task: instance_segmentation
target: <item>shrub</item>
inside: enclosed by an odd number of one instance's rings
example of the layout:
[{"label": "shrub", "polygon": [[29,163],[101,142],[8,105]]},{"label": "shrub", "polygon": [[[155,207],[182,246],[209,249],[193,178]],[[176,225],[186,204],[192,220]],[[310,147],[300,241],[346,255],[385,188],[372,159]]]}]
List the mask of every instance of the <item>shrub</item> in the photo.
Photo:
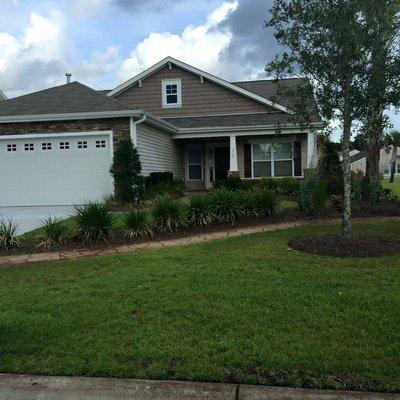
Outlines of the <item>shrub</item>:
[{"label": "shrub", "polygon": [[124,218],[125,226],[124,233],[126,237],[131,238],[143,236],[153,236],[153,231],[152,227],[153,223],[151,214],[146,210],[135,209],[131,209],[124,214]]},{"label": "shrub", "polygon": [[177,180],[168,181],[152,186],[148,187],[145,192],[145,199],[152,199],[160,195],[164,195],[168,194],[174,197],[181,197],[186,190],[186,185],[184,180],[175,179]]},{"label": "shrub", "polygon": [[235,221],[242,216],[242,208],[238,201],[238,196],[233,192],[224,189],[220,189],[213,192],[211,196],[211,201],[212,201],[217,221],[221,223],[227,223],[234,224]]},{"label": "shrub", "polygon": [[172,182],[173,180],[173,173],[169,171],[167,172],[154,172],[150,173],[148,177],[146,177],[146,186],[150,186],[157,185],[164,183]]},{"label": "shrub", "polygon": [[301,184],[300,193],[298,203],[300,212],[305,215],[311,215],[315,212],[320,210],[325,207],[326,202],[328,198],[328,186],[327,182],[321,179],[317,173],[311,173]]},{"label": "shrub", "polygon": [[218,190],[223,189],[231,191],[237,191],[241,190],[244,191],[251,190],[253,186],[253,182],[245,180],[243,180],[238,176],[231,176],[224,179],[220,179],[215,181],[213,185],[213,190]]},{"label": "shrub", "polygon": [[280,201],[277,196],[269,191],[265,190],[258,190],[253,194],[256,213],[259,217],[270,217],[274,216],[279,209],[280,205]]},{"label": "shrub", "polygon": [[215,217],[213,207],[213,203],[209,194],[204,196],[194,196],[190,201],[188,207],[188,222],[190,225],[201,226],[206,226],[210,224],[214,221]]},{"label": "shrub", "polygon": [[0,222],[0,249],[7,251],[13,249],[11,248],[19,247],[21,243],[17,235],[18,225],[11,219],[6,220],[2,219]]},{"label": "shrub", "polygon": [[166,195],[159,198],[154,201],[152,205],[152,214],[154,218],[155,225],[160,232],[166,232],[164,231],[172,232],[180,229],[186,226],[187,220],[187,212],[186,207],[181,201],[173,199],[171,196]]},{"label": "shrub", "polygon": [[68,232],[68,227],[63,219],[49,216],[43,223],[42,227],[43,231],[43,240],[39,246],[45,249],[49,249],[56,245],[61,245],[66,243],[69,239]]},{"label": "shrub", "polygon": [[143,188],[143,177],[140,176],[141,170],[141,165],[139,155],[137,150],[133,145],[132,141],[129,139],[120,141],[114,155],[113,163],[111,167],[110,172],[114,178],[115,186],[115,190],[117,198],[123,201],[130,202],[134,201],[141,195]]},{"label": "shrub", "polygon": [[238,191],[236,194],[236,200],[241,211],[238,214],[238,218],[241,217],[247,219],[255,218],[259,217],[256,201],[255,192]]},{"label": "shrub", "polygon": [[274,193],[277,193],[279,188],[279,184],[278,179],[274,178],[267,177],[263,177],[262,179],[261,188],[264,189],[265,189]]},{"label": "shrub", "polygon": [[278,192],[285,195],[291,196],[296,195],[298,194],[300,190],[301,180],[297,178],[289,177],[283,177],[278,180]]},{"label": "shrub", "polygon": [[363,190],[364,178],[362,174],[359,174],[352,172],[351,175],[352,199],[356,201],[361,201],[362,197]]},{"label": "shrub", "polygon": [[112,230],[115,222],[115,218],[108,203],[100,203],[90,201],[81,206],[75,206],[77,230],[78,236],[80,238],[85,242],[90,243],[98,241],[103,241],[107,242],[112,236]]}]

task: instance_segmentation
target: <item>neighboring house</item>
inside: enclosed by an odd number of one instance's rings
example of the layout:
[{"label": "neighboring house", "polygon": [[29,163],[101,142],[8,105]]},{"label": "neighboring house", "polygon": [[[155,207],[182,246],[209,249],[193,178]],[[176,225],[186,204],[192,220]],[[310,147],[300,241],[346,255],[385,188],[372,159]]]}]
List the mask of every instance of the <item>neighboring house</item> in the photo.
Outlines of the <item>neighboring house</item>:
[{"label": "neighboring house", "polygon": [[[301,130],[298,117],[290,109],[290,99],[277,96],[276,81],[264,80],[231,83],[169,57],[111,91],[96,91],[82,84],[75,82],[11,99],[0,105],[0,188],[0,206],[17,205],[67,205],[101,197],[114,189],[109,172],[115,146],[120,140],[131,138],[139,152],[144,176],[152,172],[172,171],[175,178],[185,179],[189,191],[210,188],[213,182],[230,174],[247,179],[258,179],[263,176],[303,176],[305,170],[314,166],[316,162],[315,138],[322,123],[316,112],[311,119],[315,129]],[[296,85],[302,80],[288,79],[281,82],[285,85]]]},{"label": "neighboring house", "polygon": [[7,98],[4,93],[0,90],[0,102],[7,100]]},{"label": "neighboring house", "polygon": [[[381,149],[380,153],[379,170],[380,174],[386,177],[390,177],[391,166],[392,162],[393,150],[392,145]],[[351,166],[351,170],[355,172],[362,172],[364,175],[366,171],[366,160],[365,153],[355,150],[351,155],[351,160],[350,158]],[[400,156],[397,156],[397,160],[396,164],[395,173],[396,176],[400,176]]]}]

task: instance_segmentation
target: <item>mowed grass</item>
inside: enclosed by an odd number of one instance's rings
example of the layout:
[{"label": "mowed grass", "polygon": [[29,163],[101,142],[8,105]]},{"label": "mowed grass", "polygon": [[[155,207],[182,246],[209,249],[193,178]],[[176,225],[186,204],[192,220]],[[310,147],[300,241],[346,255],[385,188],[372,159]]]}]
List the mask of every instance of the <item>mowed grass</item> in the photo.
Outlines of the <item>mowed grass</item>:
[{"label": "mowed grass", "polygon": [[398,177],[397,176],[391,184],[389,179],[384,179],[382,182],[383,187],[392,189],[394,193],[400,196],[400,178]]},{"label": "mowed grass", "polygon": [[[341,388],[373,390],[400,390],[400,256],[364,259],[340,259],[304,254],[288,249],[287,243],[291,238],[318,233],[338,231],[339,227],[325,224],[233,238],[195,245],[130,254],[81,259],[73,262],[60,262],[0,268],[0,372],[31,374],[74,375],[253,383],[330,388]],[[383,222],[355,223],[355,230],[365,234],[386,235],[400,240],[400,223]]]}]

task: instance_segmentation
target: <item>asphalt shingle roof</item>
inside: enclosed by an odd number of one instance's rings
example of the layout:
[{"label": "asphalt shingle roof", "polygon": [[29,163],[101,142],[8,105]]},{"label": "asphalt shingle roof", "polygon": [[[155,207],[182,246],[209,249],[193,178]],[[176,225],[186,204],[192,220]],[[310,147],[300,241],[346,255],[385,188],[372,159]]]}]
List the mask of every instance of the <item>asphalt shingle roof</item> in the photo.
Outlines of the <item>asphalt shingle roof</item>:
[{"label": "asphalt shingle roof", "polygon": [[179,128],[190,128],[213,127],[245,126],[273,125],[278,124],[290,124],[298,122],[298,118],[296,116],[281,112],[277,112],[275,113],[266,113],[244,114],[217,116],[190,117],[172,118],[165,118],[163,119]]},{"label": "asphalt shingle roof", "polygon": [[92,89],[89,87],[78,82],[73,82],[65,85],[55,87],[13,98],[0,103],[0,116],[38,115],[39,114],[62,114],[88,112],[123,111],[130,108],[109,97]]}]

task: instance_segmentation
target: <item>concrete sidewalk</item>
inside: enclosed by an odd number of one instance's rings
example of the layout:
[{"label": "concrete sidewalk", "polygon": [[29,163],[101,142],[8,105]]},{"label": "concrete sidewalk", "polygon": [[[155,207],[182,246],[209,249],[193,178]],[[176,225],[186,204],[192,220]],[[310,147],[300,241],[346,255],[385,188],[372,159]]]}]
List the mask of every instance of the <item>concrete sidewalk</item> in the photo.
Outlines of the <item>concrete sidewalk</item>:
[{"label": "concrete sidewalk", "polygon": [[62,377],[32,376],[0,374],[0,400],[207,400],[355,400],[400,400],[400,394],[371,393],[344,391],[318,390],[269,387],[229,384],[187,382],[165,381],[152,381],[125,379]]}]

